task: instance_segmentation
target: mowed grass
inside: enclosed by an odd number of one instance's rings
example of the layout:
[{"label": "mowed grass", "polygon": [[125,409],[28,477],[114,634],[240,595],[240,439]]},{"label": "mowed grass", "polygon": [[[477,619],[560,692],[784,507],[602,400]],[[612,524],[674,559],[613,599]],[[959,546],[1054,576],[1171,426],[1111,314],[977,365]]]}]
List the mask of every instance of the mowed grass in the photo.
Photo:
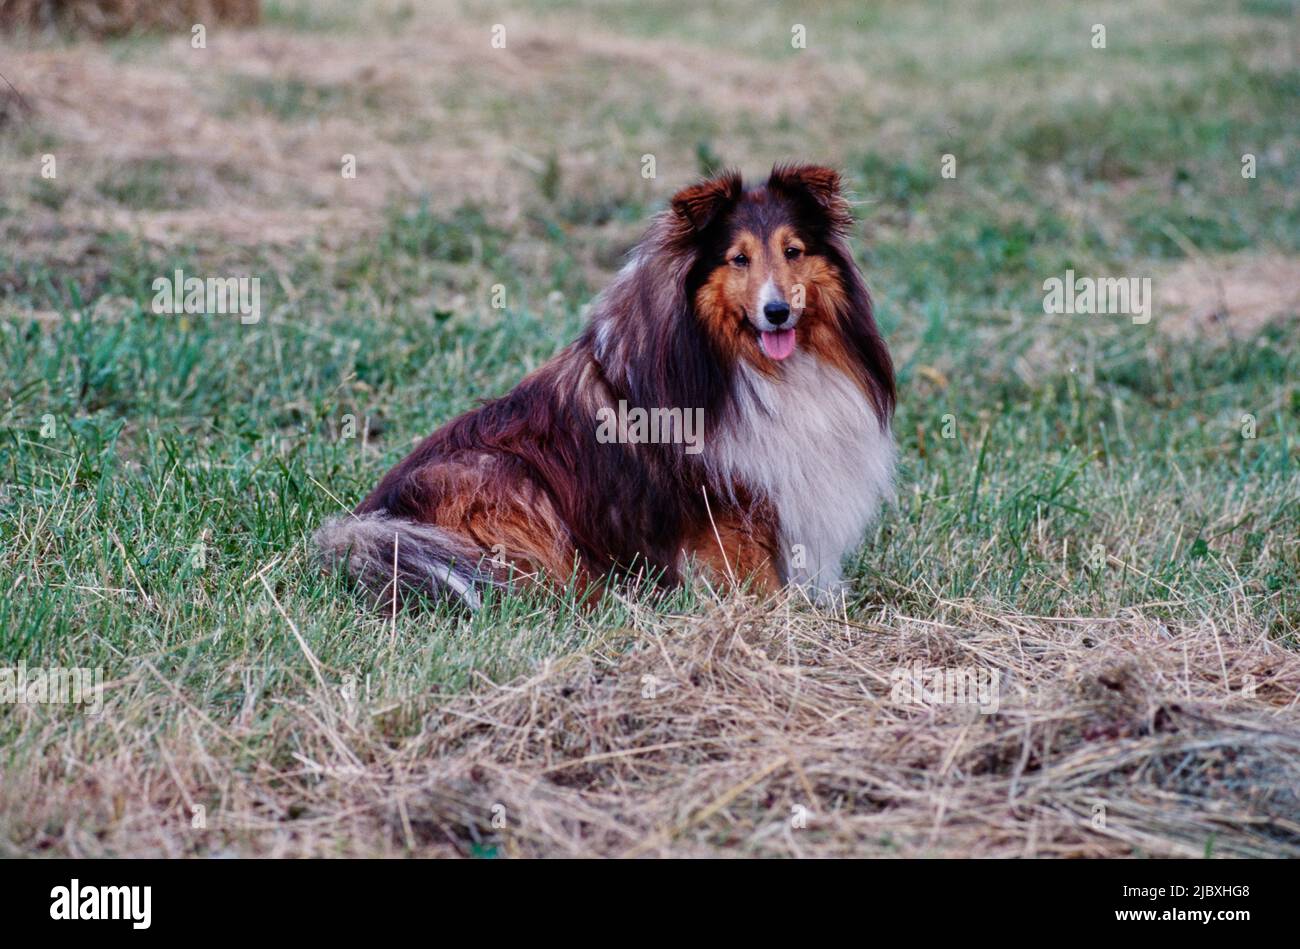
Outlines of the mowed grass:
[{"label": "mowed grass", "polygon": [[[1292,648],[1300,618],[1300,359],[1297,314],[1187,335],[1167,331],[1181,315],[1158,308],[1147,326],[1120,316],[1044,315],[1042,281],[1072,269],[1081,275],[1155,277],[1189,256],[1296,252],[1300,234],[1294,106],[1300,73],[1276,52],[1296,13],[1289,4],[1249,4],[1229,15],[1206,3],[1203,20],[1169,4],[1112,5],[1094,18],[1065,3],[990,4],[958,14],[942,4],[828,4],[823,12],[634,8],[612,17],[603,4],[565,3],[522,12],[526,24],[584,38],[565,89],[506,96],[458,75],[457,117],[542,159],[507,163],[512,206],[392,189],[370,230],[336,250],[310,240],[288,247],[145,241],[127,231],[101,231],[86,254],[67,262],[33,244],[0,247],[0,665],[101,667],[110,686],[106,717],[92,720],[73,707],[0,707],[0,774],[41,777],[55,805],[2,804],[0,850],[131,853],[115,830],[123,806],[75,786],[118,761],[159,765],[160,735],[237,720],[239,737],[217,742],[209,797],[178,801],[166,820],[184,822],[196,802],[218,813],[227,788],[267,769],[297,769],[302,708],[317,686],[360,689],[381,733],[394,744],[415,733],[437,697],[504,681],[581,650],[625,649],[645,615],[702,614],[713,598],[698,587],[658,603],[632,592],[583,611],[562,593],[499,596],[474,617],[443,608],[382,615],[312,564],[308,537],[323,518],[353,505],[418,438],[539,366],[578,332],[587,302],[671,191],[722,162],[760,175],[774,159],[835,162],[854,190],[860,220],[854,240],[900,373],[898,498],[853,558],[848,616],[960,621],[963,603],[1006,617],[1142,616],[1250,630]],[[164,155],[83,181],[30,178],[0,202],[12,225],[32,202],[58,213],[61,188],[136,211],[195,205],[210,184],[181,157]],[[383,114],[384,100],[292,77],[243,79],[205,100],[213,115],[268,115],[288,128],[339,109]],[[685,101],[666,71],[613,79],[609,38],[723,59],[752,86],[742,99]],[[262,279],[263,320],[151,314],[151,280],[181,268],[188,274],[251,274]],[[409,28],[397,15],[370,23],[278,3],[266,32],[344,40]],[[1,145],[16,162],[59,145],[38,111],[22,134]],[[185,843],[181,852],[259,851],[256,829]],[[808,24],[809,50],[790,49],[790,23]],[[246,179],[231,171],[218,186],[237,202]],[[1108,24],[1107,50],[1088,45],[1094,19]],[[149,39],[122,42],[124,60],[149,55]],[[641,178],[641,153],[658,154],[658,178]],[[1258,178],[1241,177],[1244,152],[1258,155]],[[940,177],[942,155],[956,156],[957,178]],[[506,308],[489,305],[493,284],[506,287]]]}]

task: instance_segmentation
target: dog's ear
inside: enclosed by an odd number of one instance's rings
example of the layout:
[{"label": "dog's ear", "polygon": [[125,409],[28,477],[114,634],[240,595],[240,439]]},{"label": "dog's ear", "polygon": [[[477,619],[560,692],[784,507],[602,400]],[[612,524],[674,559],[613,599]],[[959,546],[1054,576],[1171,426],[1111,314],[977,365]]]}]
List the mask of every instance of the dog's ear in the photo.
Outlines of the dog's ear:
[{"label": "dog's ear", "polygon": [[718,214],[730,206],[739,199],[743,191],[741,176],[736,170],[725,170],[714,177],[681,190],[672,198],[671,206],[678,220],[687,233],[697,233],[703,231],[717,218]]},{"label": "dog's ear", "polygon": [[773,167],[767,186],[771,190],[808,203],[820,212],[835,231],[844,231],[852,224],[850,205],[843,194],[841,177],[836,170],[822,166],[802,164],[779,164]]}]

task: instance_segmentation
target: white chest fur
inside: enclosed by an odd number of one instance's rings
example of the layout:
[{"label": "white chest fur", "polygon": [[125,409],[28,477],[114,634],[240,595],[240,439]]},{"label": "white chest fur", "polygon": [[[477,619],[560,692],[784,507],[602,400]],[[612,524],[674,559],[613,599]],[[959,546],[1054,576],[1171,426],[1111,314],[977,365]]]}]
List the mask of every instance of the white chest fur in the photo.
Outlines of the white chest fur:
[{"label": "white chest fur", "polygon": [[782,378],[772,380],[742,363],[734,416],[705,442],[704,455],[720,480],[736,479],[768,498],[779,515],[783,576],[822,595],[836,593],[840,585],[841,561],[860,541],[884,499],[891,493],[895,454],[891,431],[880,424],[862,390],[842,372],[801,349],[782,364]]}]

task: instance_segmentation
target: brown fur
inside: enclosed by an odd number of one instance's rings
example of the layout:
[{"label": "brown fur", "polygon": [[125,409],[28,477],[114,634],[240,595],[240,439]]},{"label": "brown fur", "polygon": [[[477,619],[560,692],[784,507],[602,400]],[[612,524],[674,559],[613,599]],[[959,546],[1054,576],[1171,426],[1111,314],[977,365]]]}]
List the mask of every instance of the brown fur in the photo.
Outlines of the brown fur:
[{"label": "brown fur", "polygon": [[[433,525],[483,553],[479,564],[455,563],[463,581],[577,582],[584,589],[610,573],[652,572],[663,585],[678,582],[683,564],[692,561],[718,581],[752,581],[766,593],[785,582],[777,512],[744,484],[717,483],[703,456],[689,454],[682,444],[603,443],[597,439],[597,412],[618,406],[702,409],[705,444],[729,423],[735,373],[742,359],[775,379],[783,369],[764,355],[744,311],[756,288],[770,277],[788,298],[802,285],[806,304],[795,335],[799,345],[856,379],[883,422],[893,409],[893,368],[871,318],[869,297],[842,241],[849,219],[836,174],[826,168],[778,166],[766,185],[747,192],[732,171],[678,192],[636,251],[636,264],[597,301],[593,320],[581,337],[505,395],[444,425],[390,471],[356,510],[352,521],[335,521],[318,535],[324,551],[347,560],[350,534],[365,530],[368,550],[402,543],[391,535],[403,522]],[[441,564],[456,559],[440,551],[427,552]],[[405,583],[428,585],[419,570]],[[357,575],[381,576],[374,563]],[[742,251],[749,261],[743,268],[732,261]]]}]

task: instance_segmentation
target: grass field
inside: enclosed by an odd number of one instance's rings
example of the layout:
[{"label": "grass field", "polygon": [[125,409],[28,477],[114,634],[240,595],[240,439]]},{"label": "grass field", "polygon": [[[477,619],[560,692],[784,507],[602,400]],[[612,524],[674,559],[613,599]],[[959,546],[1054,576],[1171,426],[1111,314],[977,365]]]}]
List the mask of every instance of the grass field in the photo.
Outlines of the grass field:
[{"label": "grass field", "polygon": [[[1296,5],[1288,0],[1185,2],[826,3],[783,9],[735,3],[311,4],[272,0],[257,30],[137,37],[102,42],[53,36],[1,39],[0,126],[0,666],[103,668],[105,706],[0,705],[0,853],[84,855],[1300,855],[1300,179]],[[832,163],[847,175],[860,219],[854,241],[900,374],[898,498],[853,559],[846,609],[822,614],[793,597],[768,604],[695,586],[662,603],[627,592],[584,612],[565,596],[503,595],[471,618],[447,609],[378,614],[312,564],[308,539],[322,519],[356,503],[413,442],[480,399],[503,392],[574,337],[589,301],[673,190],[723,163],[758,177],[780,158]],[[152,314],[150,282],[179,268],[188,274],[261,277],[263,319]],[[1152,278],[1153,319],[1043,313],[1043,282],[1066,273]],[[997,713],[890,702],[891,674],[914,664],[995,670],[1003,695]],[[806,26],[807,49],[791,48],[792,24]]]}]

